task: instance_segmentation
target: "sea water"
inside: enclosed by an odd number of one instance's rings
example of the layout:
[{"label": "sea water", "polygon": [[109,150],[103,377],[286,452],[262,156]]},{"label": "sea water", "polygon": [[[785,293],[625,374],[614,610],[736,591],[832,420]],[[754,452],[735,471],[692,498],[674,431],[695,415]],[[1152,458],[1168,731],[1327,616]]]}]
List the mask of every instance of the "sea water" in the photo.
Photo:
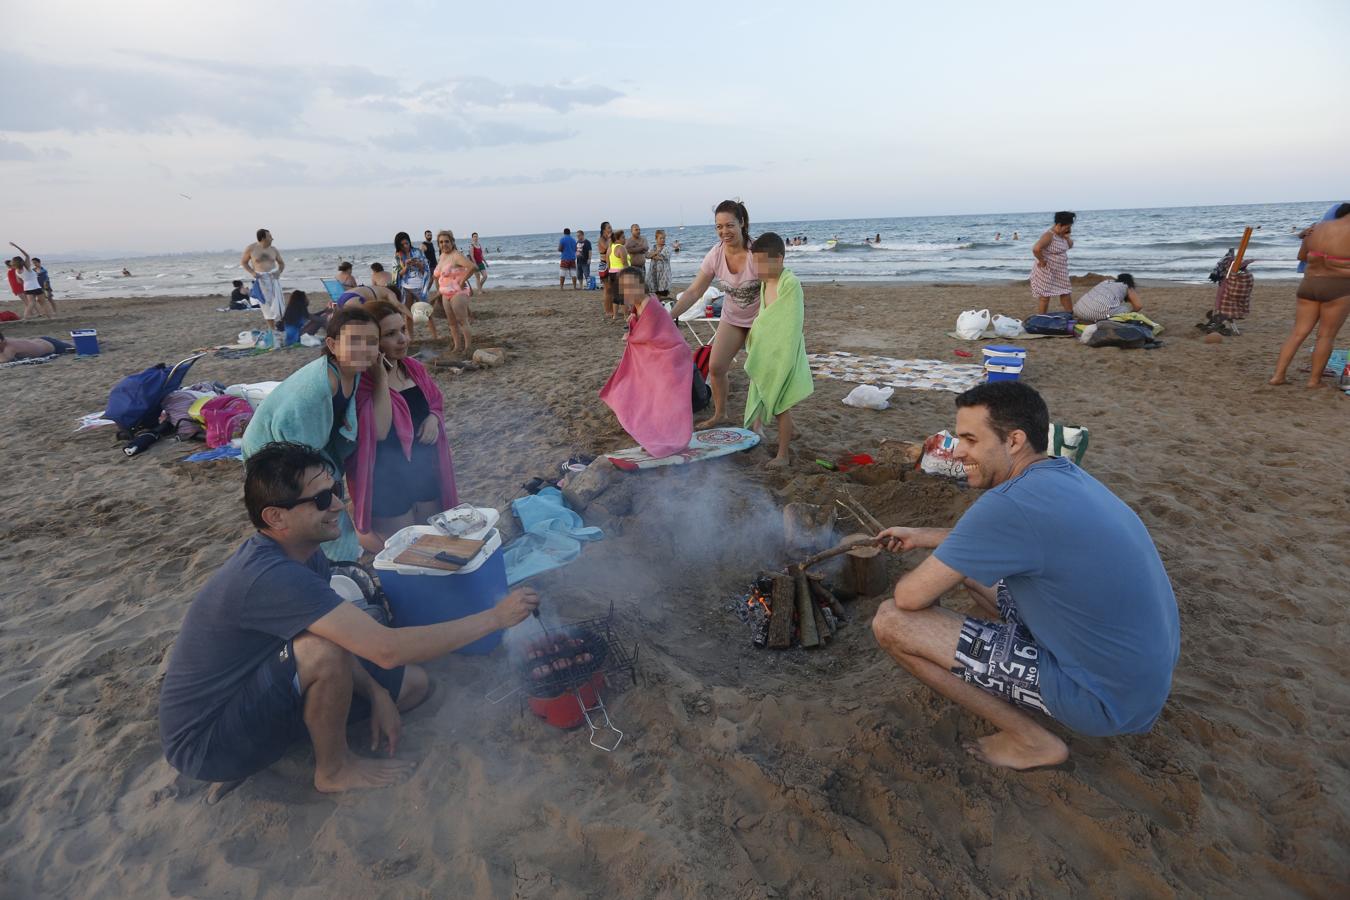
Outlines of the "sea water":
[{"label": "sea water", "polygon": [[[1051,224],[1052,212],[805,221],[751,222],[754,235],[773,230],[786,239],[802,235],[807,243],[788,249],[787,264],[805,281],[911,281],[957,283],[1027,279],[1032,266],[1031,246]],[[1219,257],[1238,244],[1245,226],[1256,228],[1246,254],[1258,278],[1296,278],[1297,230],[1319,220],[1333,201],[1256,205],[1078,211],[1069,258],[1071,274],[1129,272],[1142,279],[1203,283]],[[228,294],[233,279],[249,280],[238,264],[243,243],[238,250],[76,262],[47,259],[55,291],[64,297],[191,296]],[[558,283],[557,245],[563,225],[583,229],[595,244],[599,223],[561,223],[556,233],[482,237],[492,287],[546,287]],[[279,242],[287,267],[282,279],[284,290],[301,289],[325,297],[320,278],[333,278],[338,261],[351,260],[358,281],[368,284],[370,263],[378,261],[393,270],[393,249],[390,243],[310,248],[291,247]],[[652,243],[657,226],[666,228],[669,246],[678,240],[682,251],[671,256],[673,289],[677,290],[693,278],[704,254],[717,239],[712,224],[666,225],[643,223],[643,235]],[[407,231],[419,235],[430,223],[410,222]],[[880,233],[880,244],[866,243]]]}]

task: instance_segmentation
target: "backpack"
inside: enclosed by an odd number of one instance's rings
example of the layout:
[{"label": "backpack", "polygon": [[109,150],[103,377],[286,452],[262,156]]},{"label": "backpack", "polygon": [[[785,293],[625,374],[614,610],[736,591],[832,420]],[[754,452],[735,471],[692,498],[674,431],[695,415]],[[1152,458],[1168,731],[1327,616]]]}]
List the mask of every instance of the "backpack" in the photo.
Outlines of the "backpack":
[{"label": "backpack", "polygon": [[702,372],[700,370],[697,353],[695,357],[694,370],[691,387],[691,402],[693,412],[697,413],[703,411],[708,405],[711,400],[711,389],[706,380],[705,374],[706,370],[706,358]]},{"label": "backpack", "polygon": [[1027,318],[1023,323],[1023,327],[1026,332],[1032,334],[1071,335],[1075,333],[1075,320],[1072,314],[1067,312],[1057,312],[1033,315]]},{"label": "backpack", "polygon": [[170,369],[162,362],[141,372],[125,377],[115,385],[110,394],[104,416],[116,423],[121,431],[131,432],[156,426],[160,417],[162,400],[170,393],[180,388],[184,377],[197,357],[193,356]]},{"label": "backpack", "polygon": [[1098,323],[1095,331],[1087,342],[1088,346],[1099,347],[1141,348],[1154,341],[1153,330],[1140,324],[1116,322],[1108,319]]},{"label": "backpack", "polygon": [[706,381],[708,377],[711,352],[711,343],[700,347],[693,352],[694,363],[699,375]]}]

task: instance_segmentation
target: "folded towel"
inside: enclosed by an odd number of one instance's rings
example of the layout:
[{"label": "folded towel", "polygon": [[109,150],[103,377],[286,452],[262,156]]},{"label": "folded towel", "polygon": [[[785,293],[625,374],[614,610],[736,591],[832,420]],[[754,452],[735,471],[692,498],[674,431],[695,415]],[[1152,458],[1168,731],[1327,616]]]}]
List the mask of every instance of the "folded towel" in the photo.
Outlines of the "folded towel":
[{"label": "folded towel", "polygon": [[693,434],[691,390],[694,369],[692,353],[667,311],[653,298],[649,298],[641,312],[631,320],[627,343],[619,365],[598,395],[615,413],[622,427],[651,457],[660,458],[685,450]]},{"label": "folded towel", "polygon": [[512,501],[512,510],[520,521],[524,533],[507,545],[503,551],[508,583],[512,585],[532,576],[569,563],[581,554],[581,542],[602,539],[603,531],[595,526],[587,527],[579,514],[567,507],[558,488],[546,487],[535,493]]},{"label": "folded towel", "polygon": [[770,305],[763,304],[764,286],[761,281],[761,306],[748,338],[745,368],[750,380],[744,423],[747,428],[753,427],[757,420],[765,422],[786,411],[813,393],[813,381],[803,337],[804,309],[803,292],[799,281],[791,270],[784,269],[779,277],[777,299]]}]

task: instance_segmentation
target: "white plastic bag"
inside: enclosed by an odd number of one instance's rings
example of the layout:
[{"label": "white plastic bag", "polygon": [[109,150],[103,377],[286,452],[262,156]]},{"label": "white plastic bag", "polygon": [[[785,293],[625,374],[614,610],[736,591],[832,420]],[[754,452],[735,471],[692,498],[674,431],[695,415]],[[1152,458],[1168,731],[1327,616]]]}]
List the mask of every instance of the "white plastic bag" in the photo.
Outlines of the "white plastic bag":
[{"label": "white plastic bag", "polygon": [[996,336],[1002,338],[1010,338],[1017,337],[1025,333],[1021,320],[1001,315],[995,315],[992,319],[992,325]]},{"label": "white plastic bag", "polygon": [[315,335],[306,334],[302,334],[299,341],[302,346],[309,347],[318,347],[323,345],[324,341]]},{"label": "white plastic bag", "polygon": [[848,394],[842,401],[846,404],[854,407],[881,410],[887,409],[889,405],[889,399],[895,390],[891,387],[879,388],[872,385],[859,385]]},{"label": "white plastic bag", "polygon": [[956,460],[954,455],[959,439],[948,431],[944,430],[931,436],[925,441],[920,462],[920,469],[926,473],[957,478],[965,478],[966,474],[963,464]]},{"label": "white plastic bag", "polygon": [[1084,344],[1088,344],[1098,328],[1098,323],[1092,323],[1084,328],[1084,330],[1078,335],[1078,339]]},{"label": "white plastic bag", "polygon": [[991,319],[990,311],[986,309],[978,311],[972,310],[961,313],[957,321],[955,331],[960,338],[967,340],[977,340],[989,326]]}]

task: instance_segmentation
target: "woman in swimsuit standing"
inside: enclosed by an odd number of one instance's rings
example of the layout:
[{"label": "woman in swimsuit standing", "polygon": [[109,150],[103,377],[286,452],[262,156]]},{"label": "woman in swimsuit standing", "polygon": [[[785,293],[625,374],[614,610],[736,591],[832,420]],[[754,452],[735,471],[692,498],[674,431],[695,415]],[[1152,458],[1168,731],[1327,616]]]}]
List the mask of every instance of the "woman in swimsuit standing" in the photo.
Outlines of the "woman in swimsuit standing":
[{"label": "woman in swimsuit standing", "polygon": [[1295,319],[1290,335],[1281,349],[1274,374],[1269,383],[1273,385],[1285,384],[1288,368],[1302,344],[1315,327],[1318,331],[1307,388],[1325,388],[1322,376],[1340,330],[1350,312],[1350,203],[1343,203],[1337,208],[1333,219],[1319,223],[1306,231],[1297,258],[1307,263],[1306,272],[1297,289]]},{"label": "woman in swimsuit standing", "polygon": [[469,301],[471,290],[464,282],[476,268],[473,263],[458,250],[453,233],[448,230],[440,230],[436,236],[440,258],[435,273],[438,289],[451,332],[452,350],[468,353],[471,343]]},{"label": "woman in swimsuit standing", "polygon": [[728,199],[715,208],[715,226],[719,241],[706,255],[694,280],[684,292],[671,312],[675,319],[696,303],[700,303],[707,288],[714,283],[725,295],[722,316],[713,342],[709,368],[714,404],[713,416],[695,425],[699,430],[727,422],[725,410],[729,387],[728,373],[736,355],[743,348],[760,307],[760,285],[750,247],[749,216],[744,204]]}]

